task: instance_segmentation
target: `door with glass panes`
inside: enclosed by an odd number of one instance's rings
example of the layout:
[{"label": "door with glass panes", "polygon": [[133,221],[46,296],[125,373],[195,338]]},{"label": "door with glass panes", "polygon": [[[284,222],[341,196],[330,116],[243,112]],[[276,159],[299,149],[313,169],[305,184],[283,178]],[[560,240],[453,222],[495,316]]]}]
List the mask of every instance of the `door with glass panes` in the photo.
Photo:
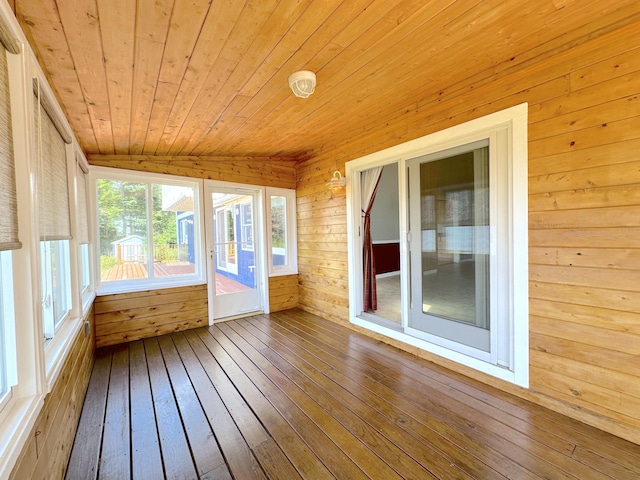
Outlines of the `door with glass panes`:
[{"label": "door with glass panes", "polygon": [[208,223],[207,230],[211,232],[210,253],[210,270],[214,286],[210,291],[214,320],[262,310],[261,276],[260,271],[262,263],[260,258],[261,248],[257,241],[260,237],[257,233],[260,227],[255,220],[260,217],[256,214],[259,203],[259,190],[211,186],[207,190]]},{"label": "door with glass panes", "polygon": [[491,313],[495,290],[494,259],[490,253],[490,219],[489,140],[480,141],[417,158],[408,162],[409,169],[411,300],[407,332],[446,347],[466,348],[476,356],[490,356],[492,337]]}]

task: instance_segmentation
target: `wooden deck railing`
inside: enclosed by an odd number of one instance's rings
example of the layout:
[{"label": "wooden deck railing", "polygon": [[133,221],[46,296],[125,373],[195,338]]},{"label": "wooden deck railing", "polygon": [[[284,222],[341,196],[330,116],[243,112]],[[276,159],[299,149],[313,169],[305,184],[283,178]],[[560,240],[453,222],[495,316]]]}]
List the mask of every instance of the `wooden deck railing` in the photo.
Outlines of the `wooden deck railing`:
[{"label": "wooden deck railing", "polygon": [[[182,262],[187,261],[188,255],[188,243],[183,243],[179,244],[153,244],[153,262]],[[146,263],[148,259],[148,246],[145,244],[116,244],[116,264],[133,263]]]}]

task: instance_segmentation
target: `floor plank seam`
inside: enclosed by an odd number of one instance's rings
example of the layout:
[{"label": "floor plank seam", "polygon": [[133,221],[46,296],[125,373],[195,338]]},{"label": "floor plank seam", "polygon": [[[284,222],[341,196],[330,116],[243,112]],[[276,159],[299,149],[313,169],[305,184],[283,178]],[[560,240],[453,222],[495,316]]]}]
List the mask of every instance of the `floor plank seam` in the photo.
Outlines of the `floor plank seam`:
[{"label": "floor plank seam", "polygon": [[[249,479],[290,478],[347,478],[532,479],[636,479],[640,474],[640,447],[454,373],[341,326],[329,324],[306,312],[295,310],[269,315],[263,314],[97,350],[78,430],[89,425],[83,416],[92,412],[101,429],[84,434],[93,446],[95,459],[81,466],[93,472],[85,478],[105,478],[114,472],[157,471],[155,478],[236,478]],[[82,444],[82,434],[77,432],[68,472],[74,471]]]}]

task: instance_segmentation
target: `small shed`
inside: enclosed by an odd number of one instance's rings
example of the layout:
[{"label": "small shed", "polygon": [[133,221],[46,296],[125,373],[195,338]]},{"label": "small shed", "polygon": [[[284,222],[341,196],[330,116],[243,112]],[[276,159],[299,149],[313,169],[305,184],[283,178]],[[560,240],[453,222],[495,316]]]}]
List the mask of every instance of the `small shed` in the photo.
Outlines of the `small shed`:
[{"label": "small shed", "polygon": [[147,254],[146,256],[147,247],[146,242],[143,237],[136,235],[129,235],[110,243],[113,245],[113,255],[117,260],[117,264],[128,263],[141,263],[147,261]]}]

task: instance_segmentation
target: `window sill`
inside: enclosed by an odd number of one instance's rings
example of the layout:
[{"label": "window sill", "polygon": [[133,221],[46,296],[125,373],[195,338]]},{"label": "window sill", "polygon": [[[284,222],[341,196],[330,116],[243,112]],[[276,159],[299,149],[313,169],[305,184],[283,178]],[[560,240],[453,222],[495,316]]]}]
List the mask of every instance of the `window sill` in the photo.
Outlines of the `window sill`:
[{"label": "window sill", "polygon": [[49,341],[45,348],[46,375],[47,389],[46,394],[50,391],[54,384],[70,351],[72,345],[83,323],[83,318],[76,317],[66,319],[57,331],[53,339]]},{"label": "window sill", "polygon": [[90,311],[94,301],[96,297],[96,293],[97,292],[93,291],[89,293],[84,294],[82,298],[82,318],[85,320]]},{"label": "window sill", "polygon": [[283,268],[279,269],[273,270],[269,272],[269,277],[276,277],[281,276],[296,275],[298,274],[298,270],[293,268]]}]

